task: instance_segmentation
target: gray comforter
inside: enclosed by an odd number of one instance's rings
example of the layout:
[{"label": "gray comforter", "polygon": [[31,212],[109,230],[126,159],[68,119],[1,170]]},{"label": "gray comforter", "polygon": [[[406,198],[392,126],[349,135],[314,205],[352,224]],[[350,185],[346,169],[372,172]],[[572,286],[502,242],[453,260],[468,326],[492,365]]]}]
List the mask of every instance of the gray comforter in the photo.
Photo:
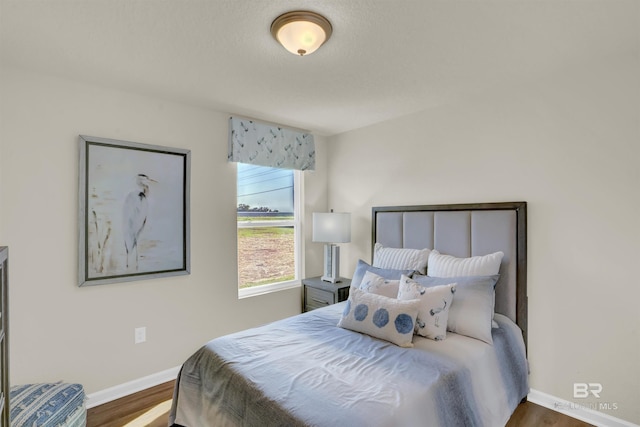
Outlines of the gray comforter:
[{"label": "gray comforter", "polygon": [[500,328],[493,328],[493,346],[472,338],[449,333],[446,340],[438,342],[414,336],[414,348],[401,348],[387,342],[335,326],[344,307],[339,304],[212,340],[185,362],[178,377],[169,424],[191,427],[218,426],[467,426],[500,426],[505,424],[515,408],[528,392],[528,369],[520,329],[505,316],[495,315]]}]

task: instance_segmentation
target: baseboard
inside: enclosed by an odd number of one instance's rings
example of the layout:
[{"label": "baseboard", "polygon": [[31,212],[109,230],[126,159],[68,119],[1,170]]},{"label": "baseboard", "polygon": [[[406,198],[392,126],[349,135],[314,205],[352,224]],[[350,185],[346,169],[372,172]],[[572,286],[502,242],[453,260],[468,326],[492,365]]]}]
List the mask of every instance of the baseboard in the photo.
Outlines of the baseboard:
[{"label": "baseboard", "polygon": [[598,427],[639,427],[638,425],[586,407],[575,402],[570,402],[536,390],[532,389],[528,395],[528,400],[536,404],[571,417],[594,425]]},{"label": "baseboard", "polygon": [[87,394],[86,407],[91,408],[129,395],[166,382],[171,381],[176,379],[181,366],[179,366],[141,378],[122,384],[118,385],[93,393]]}]

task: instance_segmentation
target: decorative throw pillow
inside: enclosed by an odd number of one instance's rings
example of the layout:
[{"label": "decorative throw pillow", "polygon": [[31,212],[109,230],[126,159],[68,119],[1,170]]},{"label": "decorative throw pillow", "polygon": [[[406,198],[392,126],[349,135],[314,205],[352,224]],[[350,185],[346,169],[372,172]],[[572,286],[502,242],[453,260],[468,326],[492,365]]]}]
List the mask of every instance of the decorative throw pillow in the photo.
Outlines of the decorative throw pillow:
[{"label": "decorative throw pillow", "polygon": [[397,298],[400,280],[393,280],[387,279],[370,271],[366,271],[359,287],[363,291],[392,298]]},{"label": "decorative throw pillow", "polygon": [[421,302],[416,321],[415,333],[422,336],[438,341],[446,339],[447,324],[450,310],[455,291],[455,286],[451,284],[429,287],[422,286],[417,282],[406,276],[402,276],[399,286],[398,297],[399,300],[406,300],[419,299]]},{"label": "decorative throw pillow", "polygon": [[436,250],[432,250],[429,255],[427,275],[433,277],[449,277],[472,276],[486,276],[495,275],[499,273],[500,266],[504,253],[498,252],[482,256],[475,256],[467,258],[459,258],[449,255],[442,254]]},{"label": "decorative throw pillow", "polygon": [[373,267],[392,269],[408,269],[417,271],[422,274],[426,273],[427,262],[431,249],[386,248],[381,243],[376,243],[374,247]]},{"label": "decorative throw pillow", "polygon": [[374,267],[362,260],[359,260],[353,275],[351,285],[351,291],[354,289],[359,288],[365,273],[370,271],[386,279],[393,280],[400,280],[402,273],[410,277],[414,274],[414,270],[409,269],[407,270],[387,269]]},{"label": "decorative throw pillow", "polygon": [[481,340],[492,345],[492,337],[491,333],[494,310],[495,293],[494,288],[499,276],[494,274],[493,276],[476,276],[440,278],[425,276],[414,276],[413,280],[426,287],[432,287],[455,283],[455,293],[449,313],[447,330],[453,332]]},{"label": "decorative throw pillow", "polygon": [[421,300],[407,300],[403,301],[365,292],[359,289],[353,289],[348,299],[342,316],[338,323],[339,327],[367,334],[374,337],[385,340],[402,347],[413,347],[412,340],[416,318]]}]

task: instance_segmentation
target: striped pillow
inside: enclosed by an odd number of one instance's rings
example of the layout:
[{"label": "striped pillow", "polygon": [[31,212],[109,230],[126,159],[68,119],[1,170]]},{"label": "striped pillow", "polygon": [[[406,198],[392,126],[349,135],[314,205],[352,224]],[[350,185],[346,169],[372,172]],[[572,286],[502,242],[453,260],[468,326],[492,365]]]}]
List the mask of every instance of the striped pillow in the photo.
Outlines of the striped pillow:
[{"label": "striped pillow", "polygon": [[379,268],[403,270],[414,270],[426,275],[426,269],[427,263],[431,249],[387,248],[377,242],[374,246],[374,251],[373,266]]},{"label": "striped pillow", "polygon": [[481,276],[490,276],[499,274],[500,265],[504,254],[503,252],[497,252],[482,256],[475,256],[467,258],[459,258],[449,255],[440,254],[437,250],[432,250],[429,255],[428,262],[429,267],[428,272],[428,276],[433,277]]}]

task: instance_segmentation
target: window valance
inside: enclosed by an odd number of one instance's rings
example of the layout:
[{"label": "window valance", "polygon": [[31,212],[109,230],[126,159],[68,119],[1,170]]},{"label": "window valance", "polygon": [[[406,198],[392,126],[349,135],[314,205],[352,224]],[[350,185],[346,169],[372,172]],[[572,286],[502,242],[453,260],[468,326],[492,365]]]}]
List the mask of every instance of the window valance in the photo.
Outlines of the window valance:
[{"label": "window valance", "polygon": [[298,131],[287,128],[238,117],[230,117],[228,156],[228,161],[237,162],[287,169],[315,170],[315,146],[313,134]]}]

